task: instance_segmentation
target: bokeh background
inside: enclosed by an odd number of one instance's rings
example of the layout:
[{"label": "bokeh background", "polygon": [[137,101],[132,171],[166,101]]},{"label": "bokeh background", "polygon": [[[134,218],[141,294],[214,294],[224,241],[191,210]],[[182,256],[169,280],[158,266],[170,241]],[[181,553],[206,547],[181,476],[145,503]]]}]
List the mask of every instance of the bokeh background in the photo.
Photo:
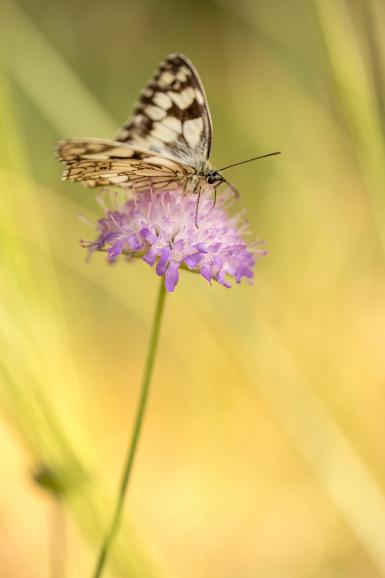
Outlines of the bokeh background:
[{"label": "bokeh background", "polygon": [[[78,239],[93,239],[94,229],[77,218],[80,212],[93,220],[100,214],[92,191],[59,180],[61,170],[51,151],[59,138],[81,136],[112,137],[129,114],[138,93],[159,62],[168,52],[183,51],[195,63],[205,84],[214,123],[213,164],[218,166],[277,149],[284,155],[233,169],[226,174],[241,190],[240,206],[247,210],[254,232],[267,240],[269,255],[258,263],[254,285],[225,290],[186,272],[168,301],[148,412],[126,507],[124,524],[106,574],[111,578],[385,578],[385,462],[384,439],[385,239],[384,40],[385,6],[382,0],[275,0],[271,1],[75,0],[2,0],[0,30],[0,178],[1,184],[0,353],[0,575],[5,578],[82,578],[89,576],[110,514],[133,418],[158,284],[154,271],[144,264],[107,266],[102,254],[87,263]],[[54,497],[57,486],[68,489],[64,499]]]}]

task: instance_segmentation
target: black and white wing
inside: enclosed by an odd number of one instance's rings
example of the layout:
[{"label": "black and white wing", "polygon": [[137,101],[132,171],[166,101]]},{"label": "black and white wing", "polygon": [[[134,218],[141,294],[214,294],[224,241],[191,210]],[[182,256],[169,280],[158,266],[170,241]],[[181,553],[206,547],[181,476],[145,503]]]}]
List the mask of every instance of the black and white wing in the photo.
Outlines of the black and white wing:
[{"label": "black and white wing", "polygon": [[115,185],[139,191],[151,187],[168,189],[186,185],[189,178],[206,167],[210,151],[212,131],[210,115],[203,87],[198,75],[190,61],[183,55],[174,54],[167,57],[160,65],[154,76],[141,93],[132,117],[119,132],[115,140],[95,139],[69,139],[58,144],[56,151],[58,159],[66,164],[63,179],[82,182],[89,187]]},{"label": "black and white wing", "polygon": [[133,115],[119,132],[115,139],[129,145],[153,152],[164,157],[178,161],[190,166],[199,171],[205,164],[209,157],[212,137],[212,125],[207,102],[202,83],[192,63],[184,56],[180,54],[170,54],[160,65],[153,77],[142,91],[135,107]]},{"label": "black and white wing", "polygon": [[78,181],[92,188],[102,186],[116,185],[136,191],[140,191],[152,188],[169,190],[175,188],[185,181],[186,177],[192,173],[193,169],[174,160],[160,156],[148,150],[143,150],[129,146],[125,143],[103,139],[69,139],[59,143],[56,148],[56,155],[58,160],[66,164],[66,168],[63,174],[63,180]]}]

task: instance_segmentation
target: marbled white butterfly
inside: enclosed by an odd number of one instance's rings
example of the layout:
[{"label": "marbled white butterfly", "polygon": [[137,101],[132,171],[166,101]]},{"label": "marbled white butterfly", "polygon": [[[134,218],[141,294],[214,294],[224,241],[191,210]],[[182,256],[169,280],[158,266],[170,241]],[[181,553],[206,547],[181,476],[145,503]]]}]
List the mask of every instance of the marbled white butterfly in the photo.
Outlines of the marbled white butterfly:
[{"label": "marbled white butterfly", "polygon": [[[217,186],[226,181],[218,170],[214,170],[209,163],[212,134],[211,118],[203,86],[197,72],[190,61],[182,54],[170,54],[159,66],[153,77],[141,92],[132,116],[117,134],[115,140],[97,139],[71,139],[60,142],[56,149],[58,159],[67,165],[62,179],[82,182],[89,187],[116,185],[138,191],[151,188],[169,190],[179,187],[191,193],[200,195],[202,188],[208,186],[215,191]],[[236,195],[236,189],[228,183]],[[279,153],[271,153],[262,157]]]}]

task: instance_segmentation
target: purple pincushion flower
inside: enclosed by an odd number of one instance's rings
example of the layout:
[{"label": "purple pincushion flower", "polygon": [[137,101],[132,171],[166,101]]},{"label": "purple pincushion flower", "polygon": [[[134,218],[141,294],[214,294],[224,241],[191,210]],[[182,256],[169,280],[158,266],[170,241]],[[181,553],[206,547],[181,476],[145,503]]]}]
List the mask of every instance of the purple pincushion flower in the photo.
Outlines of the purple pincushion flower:
[{"label": "purple pincushion flower", "polygon": [[106,214],[98,223],[99,235],[94,242],[85,244],[91,252],[98,251],[107,251],[108,261],[114,261],[122,254],[132,257],[140,257],[151,266],[156,265],[156,274],[164,277],[167,290],[173,291],[179,279],[179,271],[181,267],[201,274],[209,283],[214,280],[226,287],[230,287],[229,278],[233,278],[238,284],[243,277],[252,280],[253,270],[257,257],[267,252],[259,248],[259,241],[247,245],[242,236],[249,233],[248,224],[241,213],[231,218],[227,211],[232,194],[227,190],[213,207],[212,195],[202,194],[199,207],[198,228],[195,221],[197,198],[180,190],[170,191],[148,191],[142,192],[123,202],[115,204],[114,209],[104,208]]}]

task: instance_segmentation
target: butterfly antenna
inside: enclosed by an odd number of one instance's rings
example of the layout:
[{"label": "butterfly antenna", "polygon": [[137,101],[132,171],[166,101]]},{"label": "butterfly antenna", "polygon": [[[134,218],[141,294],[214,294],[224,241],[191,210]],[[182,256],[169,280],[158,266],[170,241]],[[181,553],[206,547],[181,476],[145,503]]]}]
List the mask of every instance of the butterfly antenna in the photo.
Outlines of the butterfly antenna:
[{"label": "butterfly antenna", "polygon": [[224,170],[229,168],[247,163],[256,160],[264,158],[281,154],[281,152],[279,151],[275,151],[277,152],[274,152],[258,156],[239,162],[228,165],[217,170],[220,172]]}]

